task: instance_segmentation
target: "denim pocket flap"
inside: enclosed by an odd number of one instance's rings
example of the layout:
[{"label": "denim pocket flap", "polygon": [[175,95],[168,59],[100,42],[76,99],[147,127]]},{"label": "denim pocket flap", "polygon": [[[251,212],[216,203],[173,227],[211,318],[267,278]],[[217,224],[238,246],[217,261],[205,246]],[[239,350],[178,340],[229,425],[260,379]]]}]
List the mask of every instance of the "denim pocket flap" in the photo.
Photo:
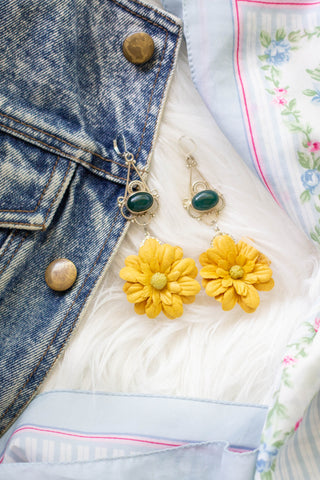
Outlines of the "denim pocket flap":
[{"label": "denim pocket flap", "polygon": [[0,132],[0,227],[34,230],[43,230],[47,228],[65,192],[76,166],[74,162],[58,156],[4,132]]}]

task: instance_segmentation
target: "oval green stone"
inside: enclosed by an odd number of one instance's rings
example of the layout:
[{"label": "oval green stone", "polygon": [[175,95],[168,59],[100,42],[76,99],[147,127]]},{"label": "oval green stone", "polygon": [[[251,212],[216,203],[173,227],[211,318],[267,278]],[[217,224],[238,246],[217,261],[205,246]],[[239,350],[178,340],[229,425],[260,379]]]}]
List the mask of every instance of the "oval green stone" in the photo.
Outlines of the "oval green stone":
[{"label": "oval green stone", "polygon": [[195,210],[202,211],[206,211],[210,210],[216,206],[218,204],[219,200],[219,196],[216,191],[210,190],[203,190],[196,194],[192,199],[192,205]]},{"label": "oval green stone", "polygon": [[131,212],[136,213],[140,213],[144,212],[148,210],[152,207],[153,203],[153,197],[150,193],[146,192],[137,192],[131,195],[130,195],[127,201],[127,207]]}]

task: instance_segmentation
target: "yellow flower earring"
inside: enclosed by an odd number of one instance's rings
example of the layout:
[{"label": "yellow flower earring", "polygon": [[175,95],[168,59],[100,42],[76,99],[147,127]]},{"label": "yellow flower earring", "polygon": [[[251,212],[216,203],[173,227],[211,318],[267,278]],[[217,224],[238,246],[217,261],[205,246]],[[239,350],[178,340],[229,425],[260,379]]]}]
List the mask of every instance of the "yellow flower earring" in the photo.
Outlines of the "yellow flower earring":
[{"label": "yellow flower earring", "polygon": [[[136,314],[145,314],[150,318],[155,318],[162,312],[170,319],[179,318],[183,313],[183,304],[193,303],[196,295],[201,289],[200,284],[195,280],[198,270],[193,259],[189,258],[183,258],[183,252],[181,248],[167,244],[161,244],[159,240],[150,236],[147,227],[154,216],[159,206],[158,195],[156,191],[150,191],[144,179],[144,172],[138,169],[133,154],[127,151],[124,137],[122,136],[124,151],[120,152],[117,140],[114,140],[114,148],[117,153],[124,158],[128,169],[126,186],[124,196],[118,197],[118,203],[121,213],[126,220],[136,223],[144,228],[146,237],[137,255],[130,255],[125,260],[125,267],[121,269],[119,276],[126,281],[123,288],[129,302],[134,304]],[[135,174],[138,179],[131,180],[131,173]]]},{"label": "yellow flower earring", "polygon": [[223,310],[227,311],[233,309],[237,302],[246,313],[254,313],[260,302],[258,291],[270,291],[274,285],[269,259],[251,245],[241,240],[237,244],[230,235],[222,232],[217,224],[218,217],[225,205],[224,197],[219,191],[208,183],[199,170],[197,162],[193,156],[195,145],[193,140],[184,136],[179,139],[180,147],[185,157],[187,167],[190,171],[190,197],[184,200],[184,206],[192,217],[213,226],[215,234],[209,249],[200,255],[199,261],[203,267],[200,271],[203,286],[208,296],[213,297],[221,303]]}]

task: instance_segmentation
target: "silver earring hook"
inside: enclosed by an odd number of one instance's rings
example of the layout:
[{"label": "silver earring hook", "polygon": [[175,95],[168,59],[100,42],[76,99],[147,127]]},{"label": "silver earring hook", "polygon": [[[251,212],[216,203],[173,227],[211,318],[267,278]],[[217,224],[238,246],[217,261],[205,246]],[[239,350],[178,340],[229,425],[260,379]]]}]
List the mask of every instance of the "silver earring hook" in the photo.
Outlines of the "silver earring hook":
[{"label": "silver earring hook", "polygon": [[[113,145],[114,149],[118,155],[122,157],[126,160],[127,164],[131,163],[133,164],[135,163],[134,156],[132,153],[127,150],[125,138],[123,134],[121,132],[121,134],[117,136],[117,138],[113,140]],[[123,145],[124,149],[122,153],[120,150],[118,144],[118,140],[119,136],[121,138]]]},{"label": "silver earring hook", "polygon": [[[121,134],[117,136],[117,138],[113,140],[113,145],[114,149],[119,156],[125,157],[128,152],[127,150],[125,138],[123,134],[121,132]],[[124,149],[124,150],[125,151],[121,152],[118,146],[118,138],[121,137],[123,143]]]}]

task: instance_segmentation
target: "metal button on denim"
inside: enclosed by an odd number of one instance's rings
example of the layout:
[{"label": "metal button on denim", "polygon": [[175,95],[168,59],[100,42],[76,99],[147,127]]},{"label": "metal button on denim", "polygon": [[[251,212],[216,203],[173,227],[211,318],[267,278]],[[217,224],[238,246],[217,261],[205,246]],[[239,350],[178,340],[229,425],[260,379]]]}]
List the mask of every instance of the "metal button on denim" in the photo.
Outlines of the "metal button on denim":
[{"label": "metal button on denim", "polygon": [[57,291],[64,291],[70,288],[74,283],[77,277],[77,270],[73,262],[67,259],[63,258],[59,258],[50,263],[47,268],[45,274],[45,280],[47,284],[52,290]]},{"label": "metal button on denim", "polygon": [[141,32],[130,35],[126,38],[123,43],[123,53],[127,60],[132,63],[136,65],[140,65],[145,63],[150,60],[154,52],[154,43],[152,37],[146,33]]}]

